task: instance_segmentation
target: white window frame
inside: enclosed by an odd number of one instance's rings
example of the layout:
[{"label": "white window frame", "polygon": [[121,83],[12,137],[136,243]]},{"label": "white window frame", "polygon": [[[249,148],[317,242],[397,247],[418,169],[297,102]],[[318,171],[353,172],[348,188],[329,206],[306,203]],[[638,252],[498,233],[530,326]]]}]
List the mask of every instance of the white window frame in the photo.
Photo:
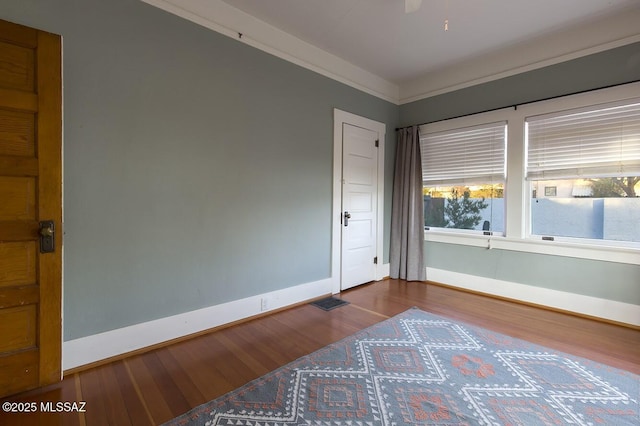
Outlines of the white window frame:
[{"label": "white window frame", "polygon": [[[428,125],[422,126],[420,130],[420,146],[424,147],[422,137],[428,138],[427,135],[450,130],[466,132],[473,129],[484,128],[498,126],[502,128],[506,127],[507,123],[503,119],[495,122],[486,121],[491,115],[484,115],[480,117],[481,123],[462,127],[449,127],[450,123],[438,122],[434,126]],[[477,183],[501,183],[506,184],[504,167],[507,159],[501,165],[501,173],[497,173],[492,166],[482,172],[474,172],[475,177],[470,177],[468,171],[467,164],[462,168],[456,169],[460,172],[457,176],[461,182],[475,181],[477,179],[482,179]],[[427,225],[424,230],[436,229],[440,229],[445,232],[458,233],[463,233],[479,235],[503,235],[505,231],[488,231],[472,229],[448,228],[441,228]],[[432,181],[425,186],[443,187],[457,186],[458,184],[452,184],[451,179],[447,179],[438,183]],[[476,166],[478,159],[465,157],[468,161]],[[423,188],[425,185],[424,174],[423,168]],[[504,150],[505,157],[507,148],[505,145]],[[444,124],[444,129],[438,128]],[[494,179],[499,179],[499,182],[494,182]],[[459,184],[461,186],[467,186],[464,184]],[[487,181],[482,180],[486,177]],[[504,136],[506,141],[506,133]],[[457,160],[461,160],[460,156]],[[491,174],[487,173],[491,170]]]},{"label": "white window frame", "polygon": [[640,264],[640,249],[635,245],[607,240],[556,238],[552,241],[541,240],[541,236],[532,236],[529,231],[530,215],[530,184],[525,178],[526,151],[525,140],[525,121],[527,117],[601,104],[632,99],[640,96],[640,82],[627,84],[528,104],[431,123],[421,126],[421,132],[435,132],[499,121],[507,121],[507,175],[505,187],[505,235],[481,235],[450,232],[441,228],[432,228],[425,232],[425,241],[448,243],[487,248],[580,258],[630,264]]}]

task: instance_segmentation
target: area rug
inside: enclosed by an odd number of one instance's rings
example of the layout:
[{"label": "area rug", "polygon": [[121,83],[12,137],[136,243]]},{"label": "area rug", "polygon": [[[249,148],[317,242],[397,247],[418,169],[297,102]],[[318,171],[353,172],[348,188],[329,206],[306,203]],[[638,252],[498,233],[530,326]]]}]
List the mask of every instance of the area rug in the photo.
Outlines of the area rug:
[{"label": "area rug", "polygon": [[229,425],[262,426],[312,425],[541,425],[639,425],[640,376],[473,326],[446,319],[414,308],[295,361],[170,421],[167,425]]}]

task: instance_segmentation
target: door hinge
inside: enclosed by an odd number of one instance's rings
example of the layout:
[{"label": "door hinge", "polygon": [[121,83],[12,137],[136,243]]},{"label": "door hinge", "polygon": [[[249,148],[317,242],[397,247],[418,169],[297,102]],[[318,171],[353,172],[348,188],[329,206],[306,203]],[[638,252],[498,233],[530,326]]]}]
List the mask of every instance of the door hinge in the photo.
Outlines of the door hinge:
[{"label": "door hinge", "polygon": [[378,262],[378,257],[376,257],[378,256],[374,257],[373,262],[375,264],[379,263]]},{"label": "door hinge", "polygon": [[379,140],[376,140],[375,143],[375,147],[378,148],[379,146]]}]

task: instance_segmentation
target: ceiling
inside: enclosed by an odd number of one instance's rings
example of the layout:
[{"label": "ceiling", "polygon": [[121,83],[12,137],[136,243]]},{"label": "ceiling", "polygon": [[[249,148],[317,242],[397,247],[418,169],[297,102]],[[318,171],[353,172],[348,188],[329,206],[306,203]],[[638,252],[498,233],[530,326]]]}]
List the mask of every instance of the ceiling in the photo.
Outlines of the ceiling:
[{"label": "ceiling", "polygon": [[[223,0],[228,4],[381,77],[398,84],[472,56],[480,55],[564,28],[587,23],[638,5],[636,0],[424,0],[418,12],[404,14],[404,0]],[[444,20],[448,20],[448,31],[444,30]]]},{"label": "ceiling", "polygon": [[[406,14],[402,0],[143,0],[204,25],[213,22],[213,28],[230,36],[244,35],[243,41],[315,70],[325,71],[333,78],[368,88],[384,97],[400,103],[493,76],[500,76],[509,71],[520,71],[609,48],[640,41],[640,0],[423,0],[421,8],[417,12]],[[448,30],[443,29],[448,20]]]}]

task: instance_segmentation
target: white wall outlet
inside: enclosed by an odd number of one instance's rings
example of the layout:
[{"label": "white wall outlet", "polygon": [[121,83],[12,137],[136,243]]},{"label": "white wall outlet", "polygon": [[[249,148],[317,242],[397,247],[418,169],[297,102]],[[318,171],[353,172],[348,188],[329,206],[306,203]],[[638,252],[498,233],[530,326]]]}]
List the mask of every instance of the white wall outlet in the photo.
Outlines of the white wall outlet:
[{"label": "white wall outlet", "polygon": [[261,311],[265,311],[269,309],[269,302],[268,298],[264,297],[262,298],[261,299]]}]

